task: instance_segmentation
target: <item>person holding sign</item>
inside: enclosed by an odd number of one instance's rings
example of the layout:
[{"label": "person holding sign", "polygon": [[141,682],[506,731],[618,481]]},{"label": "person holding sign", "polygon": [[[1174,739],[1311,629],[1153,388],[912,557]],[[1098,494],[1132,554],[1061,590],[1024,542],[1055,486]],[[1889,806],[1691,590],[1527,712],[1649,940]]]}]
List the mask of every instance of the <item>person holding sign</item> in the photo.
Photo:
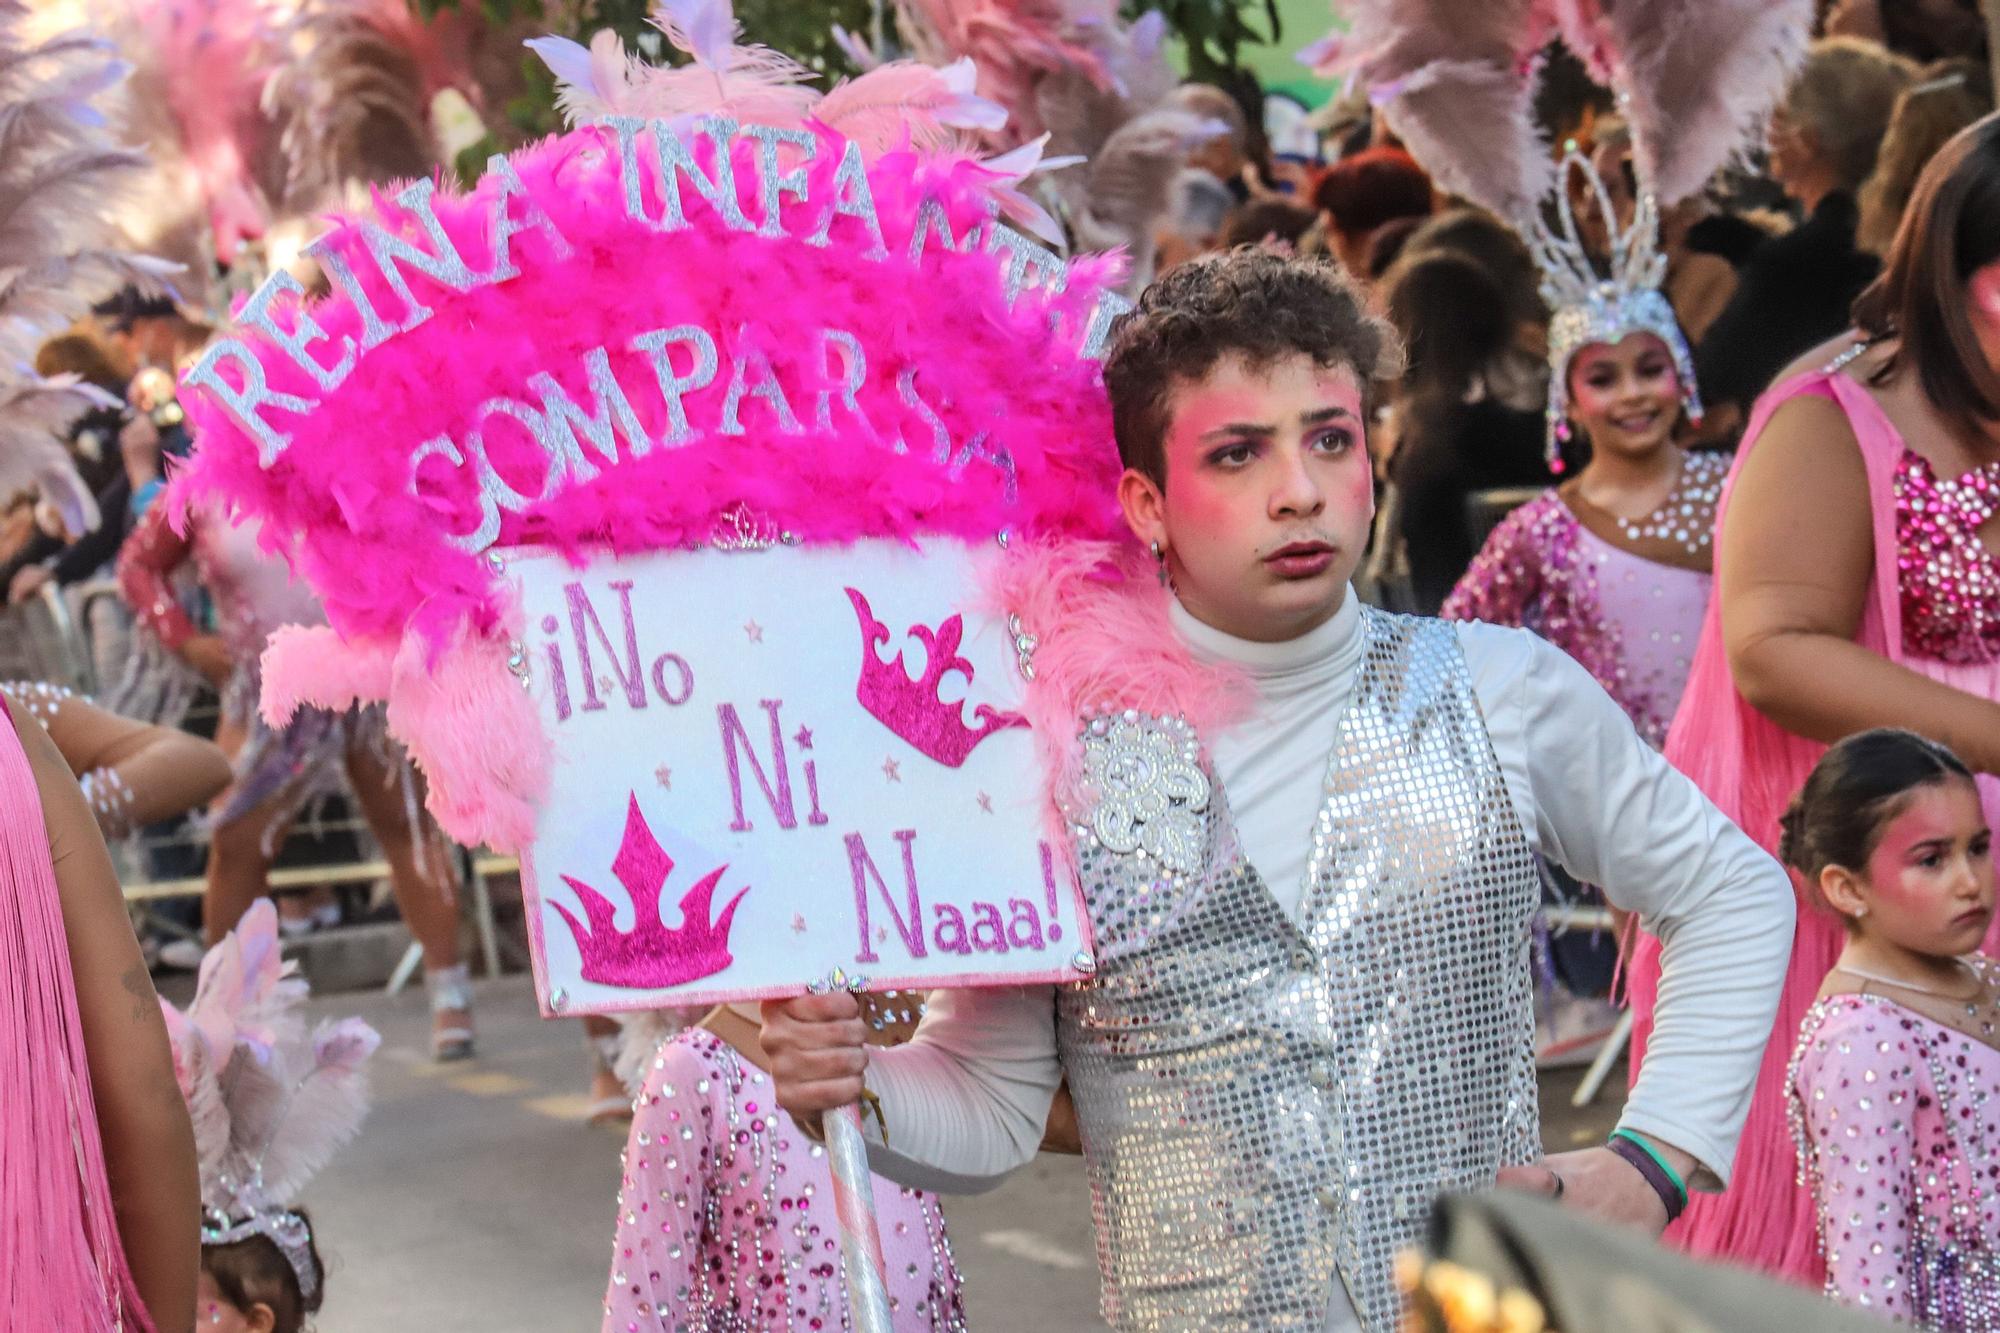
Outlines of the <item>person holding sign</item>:
[{"label": "person holding sign", "polygon": [[[871,1052],[854,996],[837,991],[765,1004],[762,1037],[782,1105],[806,1123],[868,1094],[880,1102],[870,1163],[904,1185],[965,1190],[991,1183],[1032,1156],[1066,1075],[1094,1193],[1105,1317],[1118,1329],[1395,1328],[1399,1304],[1389,1261],[1416,1238],[1437,1196],[1499,1183],[1542,1191],[1595,1218],[1660,1231],[1695,1189],[1725,1184],[1787,956],[1794,908],[1785,873],[1639,737],[1623,710],[1571,658],[1525,631],[1388,615],[1360,605],[1350,587],[1374,507],[1364,432],[1371,387],[1395,367],[1394,337],[1330,265],[1244,251],[1187,265],[1155,283],[1114,330],[1104,371],[1121,460],[1118,501],[1155,568],[1110,544],[1054,540],[1016,554],[996,591],[1038,645],[1026,709],[1054,746],[1049,782],[1094,926],[1094,976],[1065,986],[939,992],[909,1045]],[[1537,852],[1641,915],[1667,946],[1654,1054],[1608,1146],[1541,1155],[1532,1056],[1531,926],[1540,899]]]}]

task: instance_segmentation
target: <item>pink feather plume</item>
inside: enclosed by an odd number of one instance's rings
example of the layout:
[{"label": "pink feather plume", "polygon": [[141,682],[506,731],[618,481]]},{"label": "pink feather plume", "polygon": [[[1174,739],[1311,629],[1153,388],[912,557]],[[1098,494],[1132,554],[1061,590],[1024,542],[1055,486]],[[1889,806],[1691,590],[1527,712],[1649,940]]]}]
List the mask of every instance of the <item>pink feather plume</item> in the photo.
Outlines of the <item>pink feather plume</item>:
[{"label": "pink feather plume", "polygon": [[195,998],[183,1014],[162,1000],[182,1090],[194,1121],[204,1206],[225,1216],[240,1217],[252,1207],[285,1206],[359,1128],[368,1104],[366,1062],[379,1045],[379,1034],[359,1019],[327,1020],[308,1032],[302,1007],[309,991],[294,962],[283,959],[275,907],[262,898],[202,961]]},{"label": "pink feather plume", "polygon": [[1119,82],[1099,45],[1103,33],[1114,28],[1116,8],[1109,0],[900,0],[900,27],[921,60],[940,65],[962,57],[972,58],[978,71],[978,92],[1008,111],[1008,136],[1015,142],[1035,138],[1045,130],[1035,101],[1041,80],[1058,73],[1076,73],[1103,90],[1117,89]]},{"label": "pink feather plume", "polygon": [[1316,44],[1305,54],[1320,69],[1352,72],[1442,189],[1480,203],[1518,225],[1527,225],[1555,184],[1552,156],[1532,120],[1535,54],[1558,34],[1598,78],[1625,93],[1641,170],[1665,204],[1691,195],[1757,134],[1805,51],[1813,10],[1812,0],[1355,0],[1345,8],[1352,27],[1345,35]]}]

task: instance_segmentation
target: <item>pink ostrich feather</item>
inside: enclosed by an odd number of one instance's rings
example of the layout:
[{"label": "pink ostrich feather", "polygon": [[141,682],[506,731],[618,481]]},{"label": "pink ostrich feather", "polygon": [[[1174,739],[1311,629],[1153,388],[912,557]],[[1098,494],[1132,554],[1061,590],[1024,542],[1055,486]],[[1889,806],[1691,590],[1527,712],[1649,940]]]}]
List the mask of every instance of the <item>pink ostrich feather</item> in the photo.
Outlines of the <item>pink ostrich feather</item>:
[{"label": "pink ostrich feather", "polygon": [[934,65],[969,56],[978,68],[978,92],[1007,109],[1009,134],[1016,142],[1040,135],[1044,129],[1036,103],[1037,88],[1048,75],[1071,72],[1106,90],[1118,88],[1118,78],[1101,36],[1114,21],[1115,7],[1100,0],[901,0],[901,26],[921,58]]},{"label": "pink ostrich feather", "polygon": [[1558,35],[1598,80],[1625,92],[1641,169],[1659,199],[1669,204],[1699,191],[1713,173],[1753,140],[1805,52],[1814,8],[1809,0],[1356,0],[1347,9],[1350,31],[1311,46],[1302,56],[1321,69],[1352,72],[1441,187],[1490,208],[1518,226],[1527,223],[1555,185],[1551,153],[1535,127],[1532,109],[1537,51]]},{"label": "pink ostrich feather", "polygon": [[268,898],[257,900],[234,929],[203,958],[194,999],[184,1013],[161,1001],[174,1051],[176,1073],[194,1122],[204,1207],[234,1219],[251,1210],[286,1205],[358,1130],[368,1108],[367,1060],[379,1046],[379,1035],[361,1019],[325,1020],[308,1029],[303,1007],[309,992],[295,961],[283,960],[275,907]]},{"label": "pink ostrich feather", "polygon": [[963,147],[961,130],[998,130],[1006,121],[1005,109],[975,93],[976,73],[971,60],[960,60],[941,69],[911,61],[889,62],[834,87],[813,109],[813,117],[834,132],[877,154],[907,143],[919,148]]},{"label": "pink ostrich feather", "polygon": [[269,0],[123,0],[145,46],[134,53],[148,64],[174,118],[186,160],[196,176],[208,212],[216,256],[227,264],[243,242],[261,237],[270,223],[270,207],[255,177],[256,162],[276,135],[261,109],[262,89],[277,59],[277,11]]},{"label": "pink ostrich feather", "polygon": [[1082,753],[1075,742],[1082,719],[1109,706],[1183,718],[1201,735],[1211,735],[1240,719],[1253,701],[1246,678],[1234,669],[1197,663],[1170,624],[1170,596],[1129,534],[1122,538],[1095,542],[1045,541],[1021,544],[989,563],[984,580],[985,599],[997,614],[1018,616],[1024,631],[1035,636],[1034,678],[1027,691],[1024,710],[1034,731],[1051,802],[1048,819],[1053,830],[1067,827],[1061,808],[1077,804]]},{"label": "pink ostrich feather", "polygon": [[701,114],[723,115],[753,123],[796,127],[820,95],[806,84],[816,76],[792,58],[762,45],[736,43],[739,30],[730,0],[662,0],[651,19],[676,49],[692,57],[690,64],[656,65],[626,51],[617,34],[607,29],[596,34],[587,51],[566,39],[546,36],[528,43],[553,69],[563,83],[557,104],[573,124],[618,115],[671,120]]},{"label": "pink ostrich feather", "polygon": [[1661,200],[1670,203],[1700,192],[1714,172],[1755,142],[1806,53],[1814,14],[1813,0],[1569,0],[1573,13],[1600,37],[1614,83],[1627,92],[1639,167]]}]

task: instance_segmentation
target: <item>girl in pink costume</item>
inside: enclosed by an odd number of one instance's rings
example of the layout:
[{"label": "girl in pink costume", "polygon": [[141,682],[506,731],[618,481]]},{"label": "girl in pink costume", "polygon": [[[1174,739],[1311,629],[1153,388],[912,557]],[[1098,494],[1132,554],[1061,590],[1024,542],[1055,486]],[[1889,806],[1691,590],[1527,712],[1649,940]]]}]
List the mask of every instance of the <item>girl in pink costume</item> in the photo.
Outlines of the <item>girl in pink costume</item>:
[{"label": "girl in pink costume", "polygon": [[1680,417],[1681,381],[1668,345],[1655,333],[1634,330],[1615,342],[1588,342],[1552,373],[1568,377],[1570,428],[1590,441],[1592,457],[1576,477],[1516,510],[1498,526],[1442,608],[1441,617],[1531,627],[1584,665],[1655,746],[1663,744],[1687,675],[1711,585],[1712,525],[1726,460],[1716,455],[1686,453],[1672,438]]},{"label": "girl in pink costume", "polygon": [[1858,734],[1828,750],[1784,821],[1781,852],[1846,929],[1846,945],[1803,1021],[1789,1075],[1787,1108],[1802,1175],[1815,1200],[1829,1295],[1844,1303],[1945,1333],[1994,1333],[2000,1326],[2000,966],[1973,953],[1994,917],[1992,835],[1971,771],[1951,752],[1910,732],[1885,729]]},{"label": "girl in pink costume", "polygon": [[[1773,846],[1780,816],[1827,744],[1870,726],[1901,725],[1950,744],[1977,772],[1990,816],[2000,805],[2000,563],[1984,536],[2000,495],[2000,119],[1989,117],[1947,144],[1921,178],[1883,276],[1856,306],[1862,341],[1822,349],[1760,400],[1723,499],[1718,531],[1718,589],[1666,754],[1751,836]],[[1832,921],[1807,912],[1800,917],[1790,971],[1728,1192],[1696,1200],[1671,1234],[1694,1251],[1757,1264],[1814,1284],[1822,1277],[1811,1194],[1796,1184],[1784,1113],[1784,1077],[1795,1034],[1843,943]],[[1658,972],[1658,943],[1642,938],[1632,967],[1636,1068],[1643,1059]]]},{"label": "girl in pink costume", "polygon": [[[850,1327],[827,1153],[776,1102],[753,1006],[722,1006],[660,1048],[648,1065],[629,1137],[602,1333],[733,1333],[737,1330],[842,1330]],[[964,1329],[959,1277],[936,1198],[876,1176],[874,1183],[893,1326],[900,1332]],[[890,1015],[877,1008],[871,1024],[886,1045],[908,1034],[913,1014]]]},{"label": "girl in pink costume", "polygon": [[[300,709],[284,728],[272,728],[258,714],[262,655],[272,633],[284,624],[323,625],[323,612],[307,588],[291,579],[284,559],[266,548],[256,523],[232,524],[205,508],[189,513],[186,537],[173,531],[168,506],[154,505],[128,538],[117,565],[121,590],[144,626],[213,683],[223,698],[218,740],[237,745],[235,784],[213,816],[205,926],[211,941],[220,941],[262,892],[282,833],[315,794],[336,788],[344,774],[392,869],[392,883],[406,923],[422,947],[434,1018],[433,1054],[442,1061],[472,1054],[471,997],[467,968],[459,961],[458,918],[447,849],[422,814],[415,771],[388,735],[382,707],[354,710]],[[179,603],[173,581],[176,570],[191,561],[216,604],[218,632],[203,633]]]}]

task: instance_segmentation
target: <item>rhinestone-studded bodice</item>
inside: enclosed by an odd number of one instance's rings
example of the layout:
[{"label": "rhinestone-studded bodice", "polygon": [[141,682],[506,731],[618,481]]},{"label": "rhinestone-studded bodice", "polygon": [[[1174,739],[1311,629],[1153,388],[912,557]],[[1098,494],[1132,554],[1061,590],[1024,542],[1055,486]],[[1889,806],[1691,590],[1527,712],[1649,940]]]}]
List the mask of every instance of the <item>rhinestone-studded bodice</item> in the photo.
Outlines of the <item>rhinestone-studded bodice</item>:
[{"label": "rhinestone-studded bodice", "polygon": [[1200,767],[1198,740],[1181,721],[1125,712],[1089,723],[1083,741],[1091,807],[1078,812],[1078,862],[1096,931],[1096,975],[1058,993],[1058,1038],[1080,1124],[1096,1213],[1106,1319],[1124,1330],[1320,1330],[1351,1301],[1364,1330],[1389,1333],[1398,1320],[1391,1257],[1416,1238],[1438,1194],[1490,1185],[1498,1168],[1538,1154],[1528,942],[1540,886],[1451,626],[1366,611],[1364,662],[1345,716],[1328,724],[1331,753],[1299,915],[1286,914],[1242,853],[1223,797]]},{"label": "rhinestone-studded bodice", "polygon": [[1926,459],[1905,448],[1894,471],[1898,577],[1905,647],[1910,654],[1951,663],[1983,663],[2000,660],[2000,564],[1978,536],[2000,507],[2000,461],[1947,480],[1939,478]]},{"label": "rhinestone-studded bodice", "polygon": [[[1881,997],[1843,994],[1822,999],[1807,1012],[1787,1076],[1787,1109],[1802,1182],[1814,1194],[1829,1297],[1900,1322],[1957,1333],[2000,1333],[2000,1050]],[[1982,970],[1992,978],[2000,965],[1987,961]]]}]

